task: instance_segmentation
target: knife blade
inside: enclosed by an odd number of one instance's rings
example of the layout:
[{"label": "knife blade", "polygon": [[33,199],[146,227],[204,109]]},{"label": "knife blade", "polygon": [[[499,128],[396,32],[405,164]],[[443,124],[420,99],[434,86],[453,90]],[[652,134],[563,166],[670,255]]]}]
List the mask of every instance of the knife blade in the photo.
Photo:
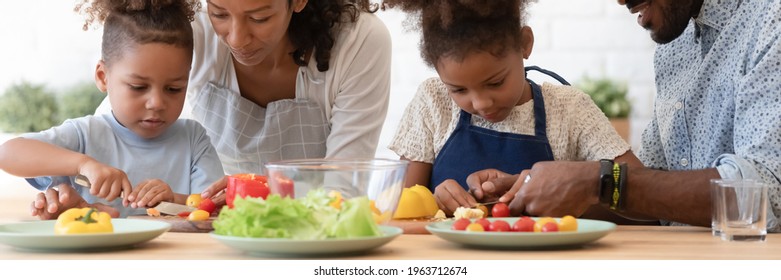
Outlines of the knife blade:
[{"label": "knife blade", "polygon": [[162,201],[157,205],[153,208],[157,210],[161,213],[169,215],[176,215],[183,212],[191,212],[196,210],[196,208],[190,206]]},{"label": "knife blade", "polygon": [[492,201],[483,203],[478,203],[471,207],[472,208],[479,208],[481,206],[486,206],[495,204],[500,202],[498,200],[494,200],[496,201]]}]

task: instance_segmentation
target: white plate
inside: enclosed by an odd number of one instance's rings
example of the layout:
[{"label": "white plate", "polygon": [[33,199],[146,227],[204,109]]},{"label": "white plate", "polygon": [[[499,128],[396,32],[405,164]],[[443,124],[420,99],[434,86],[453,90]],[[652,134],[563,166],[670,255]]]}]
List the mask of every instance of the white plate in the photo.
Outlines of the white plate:
[{"label": "white plate", "polygon": [[112,219],[113,233],[78,234],[60,235],[54,233],[55,220],[26,222],[0,225],[0,242],[17,248],[33,250],[68,251],[89,250],[105,250],[129,247],[155,238],[170,229],[170,224],[164,222],[144,220],[126,219]]},{"label": "white plate", "polygon": [[352,254],[365,252],[379,247],[387,243],[402,234],[402,229],[396,227],[386,226],[379,226],[380,230],[383,234],[381,236],[356,238],[315,240],[298,240],[279,238],[260,238],[240,237],[220,235],[211,232],[210,235],[230,247],[253,254],[304,256]]},{"label": "white plate", "polygon": [[[573,232],[547,232],[543,233],[527,232],[479,232],[455,230],[451,229],[454,222],[453,220],[429,224],[425,228],[433,234],[443,239],[456,243],[469,246],[502,249],[525,248],[564,247],[586,244],[597,240],[615,230],[616,226],[614,223],[604,221],[584,219],[577,219],[578,225],[578,230]],[[511,225],[519,218],[487,218],[491,221],[499,219],[505,220]],[[559,219],[554,219],[558,222]]]}]

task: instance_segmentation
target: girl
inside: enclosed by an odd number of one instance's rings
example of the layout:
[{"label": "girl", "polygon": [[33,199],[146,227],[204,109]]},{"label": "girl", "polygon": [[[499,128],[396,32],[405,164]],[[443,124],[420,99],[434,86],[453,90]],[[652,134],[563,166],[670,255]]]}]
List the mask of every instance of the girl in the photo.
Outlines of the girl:
[{"label": "girl", "polygon": [[[404,159],[410,160],[405,184],[409,186],[417,184],[426,185],[433,190],[440,208],[451,214],[458,206],[473,207],[476,203],[475,197],[467,192],[467,176],[479,170],[494,168],[505,173],[516,174],[540,161],[617,159],[617,161],[636,160],[627,143],[623,141],[589,96],[570,86],[555,73],[533,67],[524,68],[524,60],[531,55],[534,39],[531,28],[524,24],[526,7],[530,1],[475,1],[465,0],[413,1],[385,0],[384,5],[401,9],[414,14],[418,28],[422,31],[421,48],[423,60],[437,71],[439,78],[432,78],[424,82],[407,108],[394,138],[389,147]],[[536,70],[552,76],[565,85],[538,84],[525,77],[528,70]]]},{"label": "girl", "polygon": [[[97,87],[107,94],[113,109],[110,113],[67,120],[62,125],[37,133],[25,134],[0,146],[0,168],[11,174],[37,178],[28,180],[34,187],[47,192],[39,195],[33,206],[33,214],[45,218],[56,218],[59,213],[71,207],[86,204],[106,204],[120,211],[111,213],[123,217],[134,214],[145,214],[144,209],[134,209],[152,206],[162,201],[184,204],[188,194],[199,192],[224,175],[219,159],[202,126],[193,120],[178,120],[184,104],[193,50],[193,37],[190,23],[199,4],[198,0],[85,0],[75,8],[88,14],[85,30],[93,21],[104,22],[101,60],[96,65],[95,78]],[[91,182],[91,187],[75,185],[74,176],[83,174]],[[58,194],[73,194],[67,185],[74,186],[78,197],[63,197]],[[116,200],[123,192],[124,200]],[[59,192],[50,187],[60,186]]]}]

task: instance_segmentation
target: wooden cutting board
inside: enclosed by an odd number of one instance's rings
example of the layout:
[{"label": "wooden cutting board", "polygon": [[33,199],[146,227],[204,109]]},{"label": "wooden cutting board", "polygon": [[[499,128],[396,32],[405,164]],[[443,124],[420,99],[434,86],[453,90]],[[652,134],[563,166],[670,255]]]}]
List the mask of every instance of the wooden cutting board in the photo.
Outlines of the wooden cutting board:
[{"label": "wooden cutting board", "polygon": [[152,220],[165,222],[171,224],[170,232],[202,233],[207,233],[213,231],[212,223],[216,217],[211,217],[207,220],[203,221],[190,221],[185,218],[177,216],[161,216],[157,217],[147,216],[128,216],[129,219],[133,219]]}]

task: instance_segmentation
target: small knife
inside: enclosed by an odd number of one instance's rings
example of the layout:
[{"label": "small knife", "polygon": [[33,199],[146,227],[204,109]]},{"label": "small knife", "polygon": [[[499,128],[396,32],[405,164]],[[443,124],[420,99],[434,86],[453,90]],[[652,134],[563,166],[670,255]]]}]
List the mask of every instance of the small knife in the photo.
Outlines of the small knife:
[{"label": "small knife", "polygon": [[472,208],[479,208],[481,206],[486,206],[495,204],[500,202],[497,200],[494,201],[482,203],[478,203],[471,207]]},{"label": "small knife", "polygon": [[169,215],[176,215],[183,212],[191,212],[197,210],[195,207],[187,206],[187,205],[172,203],[163,201],[153,208],[157,210],[161,213]]}]

